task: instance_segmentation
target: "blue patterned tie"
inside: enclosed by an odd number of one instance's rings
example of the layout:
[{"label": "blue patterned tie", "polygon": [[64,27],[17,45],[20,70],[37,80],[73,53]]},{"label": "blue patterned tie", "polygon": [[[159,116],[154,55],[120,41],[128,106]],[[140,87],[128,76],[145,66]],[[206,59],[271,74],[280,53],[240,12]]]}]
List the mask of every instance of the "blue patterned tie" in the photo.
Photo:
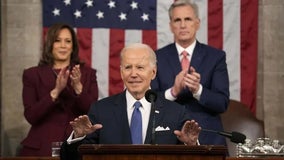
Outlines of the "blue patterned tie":
[{"label": "blue patterned tie", "polygon": [[142,144],[142,120],[141,113],[139,109],[141,107],[141,103],[138,101],[137,100],[134,104],[134,108],[135,107],[133,112],[132,115],[130,127],[131,132],[132,142],[134,144]]}]

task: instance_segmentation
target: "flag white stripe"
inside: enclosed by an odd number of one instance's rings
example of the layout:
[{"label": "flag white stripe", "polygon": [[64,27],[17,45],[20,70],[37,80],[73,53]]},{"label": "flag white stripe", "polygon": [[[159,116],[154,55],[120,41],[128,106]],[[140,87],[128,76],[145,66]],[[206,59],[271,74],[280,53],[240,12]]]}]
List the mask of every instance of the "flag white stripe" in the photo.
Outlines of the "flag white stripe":
[{"label": "flag white stripe", "polygon": [[142,31],[140,30],[125,30],[125,45],[128,45],[130,43],[141,43],[142,41]]},{"label": "flag white stripe", "polygon": [[159,48],[163,47],[168,44],[173,42],[173,35],[171,31],[170,32],[169,23],[168,9],[170,5],[171,5],[174,0],[158,0],[157,3],[157,48]]},{"label": "flag white stripe", "polygon": [[99,93],[99,99],[106,97],[109,95],[109,47],[109,37],[110,37],[109,33],[109,29],[97,29],[97,28],[92,30],[92,66],[97,72],[97,78]]},{"label": "flag white stripe", "polygon": [[223,30],[223,45],[227,55],[227,62],[230,81],[230,98],[233,99],[240,100],[240,88],[241,90],[240,81],[240,61],[241,63],[240,56],[240,25],[241,25],[240,18],[240,0],[227,0],[222,2],[224,3],[223,8],[224,12],[223,13],[224,17],[223,18],[224,20],[223,25],[224,23]]},{"label": "flag white stripe", "polygon": [[208,0],[196,0],[192,1],[194,2],[198,5],[199,13],[200,23],[200,27],[198,31],[196,36],[198,41],[202,43],[203,43],[207,44],[208,40]]}]

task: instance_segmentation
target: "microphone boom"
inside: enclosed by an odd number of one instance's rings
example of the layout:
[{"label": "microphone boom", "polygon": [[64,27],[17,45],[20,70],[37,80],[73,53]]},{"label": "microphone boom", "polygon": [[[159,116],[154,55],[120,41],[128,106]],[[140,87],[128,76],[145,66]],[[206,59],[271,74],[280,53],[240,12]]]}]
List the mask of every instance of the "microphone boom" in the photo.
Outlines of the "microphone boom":
[{"label": "microphone boom", "polygon": [[244,143],[246,138],[247,137],[243,134],[242,133],[233,131],[232,133],[228,132],[217,131],[213,130],[206,129],[202,129],[202,131],[217,133],[218,134],[226,137],[230,139],[232,141],[230,142],[237,143]]}]

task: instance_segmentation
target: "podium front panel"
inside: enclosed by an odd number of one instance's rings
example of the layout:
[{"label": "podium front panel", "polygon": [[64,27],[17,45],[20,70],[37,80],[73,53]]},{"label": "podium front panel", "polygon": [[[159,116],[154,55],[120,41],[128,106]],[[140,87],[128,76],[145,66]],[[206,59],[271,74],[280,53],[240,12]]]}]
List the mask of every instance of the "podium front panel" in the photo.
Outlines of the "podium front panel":
[{"label": "podium front panel", "polygon": [[225,160],[227,150],[225,146],[219,146],[205,145],[195,146],[173,145],[94,145],[96,144],[89,145],[85,144],[78,147],[81,154],[83,160],[94,160],[92,159],[101,160],[159,160],[215,160]]}]

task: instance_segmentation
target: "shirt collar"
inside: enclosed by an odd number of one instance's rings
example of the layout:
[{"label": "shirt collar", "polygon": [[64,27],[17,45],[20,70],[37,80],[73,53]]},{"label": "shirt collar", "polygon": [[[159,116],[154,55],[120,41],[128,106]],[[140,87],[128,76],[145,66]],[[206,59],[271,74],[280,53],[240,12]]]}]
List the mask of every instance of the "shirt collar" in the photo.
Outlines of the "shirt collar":
[{"label": "shirt collar", "polygon": [[[139,101],[133,97],[127,89],[126,90],[126,94],[127,108],[129,109],[134,107],[133,104],[137,101]],[[150,104],[145,98],[144,96],[143,98],[139,100],[142,105],[142,108],[147,105]]]},{"label": "shirt collar", "polygon": [[193,53],[193,51],[196,45],[196,40],[194,40],[194,42],[186,48],[184,48],[177,43],[178,42],[175,43],[178,53],[179,56],[184,50],[188,52],[187,53],[191,56]]}]

